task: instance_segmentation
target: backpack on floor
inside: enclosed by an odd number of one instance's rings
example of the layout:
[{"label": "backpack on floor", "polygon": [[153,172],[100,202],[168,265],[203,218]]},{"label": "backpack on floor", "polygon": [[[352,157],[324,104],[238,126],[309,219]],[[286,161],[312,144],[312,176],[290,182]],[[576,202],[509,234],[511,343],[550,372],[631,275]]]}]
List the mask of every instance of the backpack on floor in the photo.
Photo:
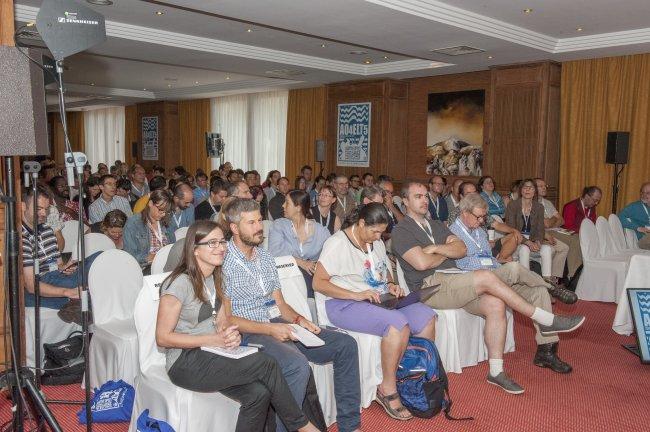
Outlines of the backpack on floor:
[{"label": "backpack on floor", "polygon": [[75,383],[81,383],[85,370],[83,351],[83,338],[81,332],[75,331],[65,339],[61,341],[49,344],[43,343],[44,357],[43,365],[44,371],[41,377],[41,383],[48,385],[63,385]]},{"label": "backpack on floor", "polygon": [[443,411],[448,420],[473,420],[473,417],[455,418],[450,415],[452,403],[449,393],[447,376],[443,366],[437,349],[434,343],[427,339],[416,337],[410,337],[408,344],[397,370],[397,389],[402,403],[414,417],[431,418]]}]

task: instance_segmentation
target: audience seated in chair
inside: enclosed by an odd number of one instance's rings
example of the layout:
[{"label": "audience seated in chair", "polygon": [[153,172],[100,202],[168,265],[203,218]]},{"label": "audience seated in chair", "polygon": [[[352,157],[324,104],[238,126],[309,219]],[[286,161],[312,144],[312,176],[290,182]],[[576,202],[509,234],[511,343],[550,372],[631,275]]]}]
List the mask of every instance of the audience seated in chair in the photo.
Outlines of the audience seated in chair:
[{"label": "audience seated in chair", "polygon": [[344,175],[337,175],[332,182],[336,195],[336,200],[333,209],[337,216],[342,222],[348,216],[357,205],[354,194],[349,189],[349,184],[348,177]]},{"label": "audience seated in chair", "polygon": [[[444,273],[439,270],[454,268],[457,260],[467,257],[467,246],[441,222],[426,219],[427,209],[426,186],[413,182],[403,185],[402,196],[407,209],[407,216],[394,230],[392,242],[393,253],[397,256],[410,289],[415,290],[423,286],[440,284],[440,289],[426,303],[434,309],[451,309],[462,308],[473,314],[485,317],[485,341],[488,351],[489,373],[486,380],[512,394],[521,394],[525,390],[505,373],[503,366],[503,356],[506,327],[505,308],[509,307],[532,320],[535,325],[538,348],[534,361],[537,366],[548,367],[557,372],[568,373],[572,368],[557,357],[557,333],[575,330],[584,322],[584,316],[559,316],[552,313],[549,295],[546,289],[526,287],[523,283],[529,273],[519,272],[520,267],[515,264],[509,264],[493,271],[481,269],[459,274]],[[462,203],[463,220],[470,224],[467,228],[478,234],[482,248],[487,248],[486,240],[482,230],[477,230],[480,219],[486,218],[487,212],[484,201],[476,201],[477,195],[469,195]],[[507,282],[515,283],[514,289]],[[465,261],[460,261],[460,265],[465,265]],[[496,265],[491,258],[491,265]],[[468,264],[474,260],[470,257]]]},{"label": "audience seated in chair", "polygon": [[[298,314],[285,302],[280,289],[280,281],[273,257],[265,250],[259,247],[263,240],[262,220],[258,203],[251,199],[235,198],[224,207],[223,213],[232,236],[228,246],[223,268],[225,287],[223,302],[227,316],[252,343],[263,344],[266,353],[277,359],[295,400],[301,405],[305,396],[306,386],[311,373],[308,361],[319,363],[333,363],[338,430],[343,431],[359,430],[360,422],[360,394],[358,353],[356,342],[348,335],[332,330],[322,329]],[[325,342],[324,346],[307,348],[301,344],[294,342],[295,336],[289,323],[294,323],[316,334]],[[278,424],[278,430],[285,430],[282,424]]]},{"label": "audience seated in chair", "polygon": [[446,222],[448,218],[449,212],[447,205],[447,201],[444,196],[444,192],[446,187],[446,180],[444,177],[436,175],[429,179],[428,188],[428,199],[429,203],[428,205],[429,215],[432,220],[438,220],[442,222]]},{"label": "audience seated in chair", "polygon": [[129,168],[128,172],[128,176],[131,182],[131,201],[137,201],[148,194],[152,191],[149,187],[146,176],[146,171],[142,166],[138,164],[134,164]]},{"label": "audience seated in chair", "polygon": [[129,201],[126,198],[116,195],[117,179],[111,175],[103,175],[99,181],[99,187],[101,191],[100,195],[90,206],[88,211],[90,223],[94,223],[101,222],[109,211],[116,209],[122,210],[127,216],[133,215]]},{"label": "audience seated in chair", "polygon": [[172,196],[165,190],[156,190],[150,194],[149,200],[146,207],[140,214],[136,214],[128,218],[124,228],[124,250],[133,256],[142,265],[151,264],[155,255],[162,247],[175,241],[174,229],[169,222],[169,215],[172,204]]},{"label": "audience seated in chair", "polygon": [[538,253],[541,257],[542,276],[551,283],[556,283],[563,275],[569,248],[567,245],[557,240],[544,226],[544,206],[539,203],[536,185],[532,179],[526,179],[521,182],[518,199],[510,201],[506,210],[505,223],[520,232],[524,239],[517,251],[520,263],[526,268],[530,268],[530,253]]},{"label": "audience seated in chair", "polygon": [[381,346],[383,379],[378,388],[377,399],[390,417],[400,420],[407,420],[413,417],[401,403],[396,389],[396,371],[411,334],[434,340],[436,313],[421,303],[413,304],[398,310],[387,310],[371,303],[378,303],[380,294],[389,292],[397,296],[404,296],[404,290],[393,281],[384,244],[380,239],[389,222],[389,215],[382,203],[370,203],[355,210],[346,221],[342,229],[325,242],[314,277],[314,289],[328,298],[325,303],[328,320],[336,326],[351,331],[375,335],[382,338]]},{"label": "audience seated in chair", "polygon": [[336,194],[334,188],[328,185],[323,185],[320,189],[317,198],[317,204],[311,208],[311,212],[314,219],[322,225],[327,228],[331,235],[341,229],[342,221],[334,211],[333,207],[336,202]]},{"label": "audience seated in chair", "polygon": [[219,212],[224,201],[227,196],[227,185],[221,178],[216,178],[210,183],[209,196],[201,202],[195,207],[195,220],[209,220]]},{"label": "audience seated in chair", "polygon": [[146,206],[149,200],[150,193],[156,190],[163,189],[167,188],[167,180],[162,176],[154,176],[148,183],[150,191],[146,194],[139,198],[135,203],[133,207],[133,213],[140,213]]},{"label": "audience seated in chair", "polygon": [[181,182],[176,185],[173,189],[173,204],[171,213],[170,226],[175,232],[177,229],[190,226],[195,221],[195,211],[194,206],[192,203],[194,199],[192,188],[187,183]]},{"label": "audience seated in chair", "polygon": [[634,230],[638,239],[638,247],[646,250],[650,249],[650,181],[641,185],[640,194],[640,200],[630,203],[619,213],[619,217],[624,228]]},{"label": "audience seated in chair", "polygon": [[577,233],[580,231],[580,226],[583,219],[587,218],[595,224],[597,216],[595,207],[598,205],[602,197],[602,190],[597,186],[588,186],[584,188],[580,197],[564,205],[562,215],[564,222],[563,228],[573,231]]},{"label": "audience seated in chair", "polygon": [[477,183],[477,189],[481,196],[488,204],[488,212],[490,216],[497,216],[501,218],[505,216],[506,205],[502,197],[496,190],[496,184],[494,180],[491,176],[482,176]]},{"label": "audience seated in chair", "polygon": [[[283,217],[283,206],[286,198],[286,194],[289,192],[290,188],[289,180],[285,177],[281,177],[277,182],[277,188],[273,197],[269,201],[268,209],[269,215],[269,219],[275,220]],[[247,198],[242,196],[241,198]]]},{"label": "audience seated in chair", "polygon": [[305,279],[308,297],[313,298],[314,294],[312,286],[312,280],[318,258],[325,242],[330,236],[329,230],[312,219],[309,206],[309,196],[306,191],[294,190],[287,194],[283,207],[284,211],[284,217],[273,221],[269,234],[268,252],[274,257],[293,256]]},{"label": "audience seated in chair", "polygon": [[115,244],[115,248],[120,249],[124,249],[123,237],[123,233],[127,218],[126,214],[120,210],[116,209],[116,210],[109,211],[101,222],[91,225],[91,232],[104,234],[112,240]]},{"label": "audience seated in chair", "polygon": [[213,221],[199,221],[191,226],[187,236],[181,262],[163,283],[156,326],[156,343],[166,349],[167,370],[170,380],[176,385],[196,392],[219,392],[240,402],[241,406],[236,428],[236,432],[263,431],[271,404],[289,430],[316,431],[301,411],[300,407],[291,396],[289,388],[275,359],[261,351],[239,359],[231,359],[201,350],[201,346],[235,347],[241,344],[241,336],[236,325],[229,321],[222,306],[223,295],[220,272],[226,250],[226,241],[222,231]]}]

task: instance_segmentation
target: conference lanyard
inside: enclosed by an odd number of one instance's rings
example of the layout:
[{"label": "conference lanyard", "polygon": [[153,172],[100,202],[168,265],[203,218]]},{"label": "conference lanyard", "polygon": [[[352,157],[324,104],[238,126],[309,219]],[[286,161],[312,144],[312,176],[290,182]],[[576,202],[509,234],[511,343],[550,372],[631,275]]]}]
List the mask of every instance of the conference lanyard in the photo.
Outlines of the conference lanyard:
[{"label": "conference lanyard", "polygon": [[211,202],[210,197],[208,197],[207,201],[212,210],[214,214],[218,213],[218,212],[214,206],[213,206]]},{"label": "conference lanyard", "polygon": [[[581,198],[580,200],[581,206],[583,210],[583,213],[586,218],[590,218],[591,208],[587,208],[585,207],[583,202]],[[650,215],[649,218],[650,220]]]},{"label": "conference lanyard", "polygon": [[495,198],[494,197],[495,194],[494,193],[491,195],[487,194],[486,192],[486,195],[488,195],[488,200],[494,204],[498,209],[501,209],[501,204],[499,200]]},{"label": "conference lanyard", "polygon": [[183,217],[183,213],[181,210],[181,212],[178,219],[176,218],[175,214],[172,214],[172,216],[177,227],[178,228],[180,228],[182,219]]},{"label": "conference lanyard", "polygon": [[331,211],[328,211],[327,218],[325,219],[325,223],[323,223],[323,217],[319,209],[319,214],[320,224],[324,226],[324,227],[328,227],[329,224],[329,220],[331,215]]},{"label": "conference lanyard", "polygon": [[138,189],[135,185],[136,184],[132,183],[132,189],[136,191],[138,196],[140,196],[141,197],[144,193],[144,186],[146,183],[143,184],[142,189]]},{"label": "conference lanyard", "polygon": [[526,231],[524,232],[529,232],[531,231],[530,220],[530,212],[527,216],[524,212],[523,207],[522,210],[522,214],[524,221],[524,228]]},{"label": "conference lanyard", "polygon": [[[291,225],[294,232],[298,241],[300,253],[302,257],[303,254],[303,243],[300,242],[296,228],[292,221],[291,220]],[[306,242],[309,233],[308,230],[308,221],[305,221],[304,227],[305,231],[305,240]]]},{"label": "conference lanyard", "polygon": [[431,197],[429,194],[429,199],[431,203],[435,210],[437,219],[440,219],[439,210],[439,196],[436,197],[435,204]]},{"label": "conference lanyard", "polygon": [[344,212],[346,209],[347,199],[347,195],[346,198],[345,196],[343,202],[337,195],[337,200],[341,205]]},{"label": "conference lanyard", "polygon": [[[262,276],[261,267],[259,263],[259,258],[256,251],[255,252],[256,256],[254,262],[256,266],[258,277],[258,281],[262,296],[265,297],[267,296],[266,290]],[[251,278],[255,279],[254,275],[242,260],[238,258],[235,258],[235,262],[246,271]]]},{"label": "conference lanyard", "polygon": [[[371,272],[373,276],[374,277],[376,273],[376,268],[374,260],[370,246],[370,244],[366,243],[367,251],[366,253],[363,249],[361,249],[362,252],[366,257],[369,262],[371,268]],[[357,243],[360,248],[363,248],[360,242],[357,238],[354,232],[355,230],[355,225],[352,225],[351,233],[354,239]]]},{"label": "conference lanyard", "polygon": [[[435,240],[431,231],[427,230],[421,223],[414,219],[413,219],[416,223],[425,233],[430,240],[432,244],[436,244]],[[427,223],[426,221],[425,219],[425,223]]]},{"label": "conference lanyard", "polygon": [[209,300],[213,310],[212,314],[213,316],[217,314],[215,306],[216,302],[216,289],[213,291],[209,290],[206,284],[204,282],[204,291],[207,296]]}]

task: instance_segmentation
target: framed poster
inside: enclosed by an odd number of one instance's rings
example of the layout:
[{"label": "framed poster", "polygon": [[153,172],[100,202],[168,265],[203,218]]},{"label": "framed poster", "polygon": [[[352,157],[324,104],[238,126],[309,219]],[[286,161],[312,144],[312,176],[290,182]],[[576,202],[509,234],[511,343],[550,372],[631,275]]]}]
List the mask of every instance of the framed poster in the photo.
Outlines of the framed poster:
[{"label": "framed poster", "polygon": [[637,335],[638,349],[638,353],[634,352],[640,357],[641,363],[650,364],[650,288],[631,288],[627,290],[630,307],[632,314],[635,330]]},{"label": "framed poster", "polygon": [[428,176],[437,175],[482,176],[485,97],[485,90],[470,90],[463,91],[428,94],[427,140],[426,163],[425,171]]},{"label": "framed poster", "polygon": [[152,116],[150,117],[142,117],[142,159],[145,160],[158,161],[158,116]]},{"label": "framed poster", "polygon": [[337,122],[337,143],[336,145],[337,157],[336,165],[340,166],[355,167],[369,167],[371,119],[371,102],[363,103],[338,104]]}]

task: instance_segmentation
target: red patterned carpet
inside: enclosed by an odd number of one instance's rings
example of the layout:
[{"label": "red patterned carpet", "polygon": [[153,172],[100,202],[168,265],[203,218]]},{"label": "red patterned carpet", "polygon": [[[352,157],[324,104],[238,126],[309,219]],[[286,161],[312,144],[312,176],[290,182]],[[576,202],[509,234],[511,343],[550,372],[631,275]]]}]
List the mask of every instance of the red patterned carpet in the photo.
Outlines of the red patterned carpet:
[{"label": "red patterned carpet", "polygon": [[[582,313],[589,318],[580,330],[563,338],[560,348],[561,356],[575,367],[573,373],[565,377],[533,365],[534,342],[532,327],[518,316],[515,326],[517,350],[505,357],[507,371],[527,390],[523,395],[512,396],[485,382],[487,363],[465,369],[461,375],[450,374],[451,394],[454,400],[453,413],[459,416],[475,416],[475,421],[451,422],[440,416],[431,420],[416,420],[401,422],[389,419],[376,404],[362,413],[364,431],[416,432],[436,430],[479,431],[648,431],[647,412],[650,405],[650,366],[643,366],[637,358],[622,348],[621,343],[629,343],[633,339],[616,335],[611,328],[616,305],[580,301],[575,307],[557,306],[558,311]],[[83,431],[74,414],[79,407],[52,406],[52,410],[66,432]],[[83,393],[78,386],[46,387],[45,392],[49,398],[83,398]],[[10,419],[10,405],[4,396],[0,402],[0,423]],[[95,431],[127,431],[127,424],[95,425]]]}]

